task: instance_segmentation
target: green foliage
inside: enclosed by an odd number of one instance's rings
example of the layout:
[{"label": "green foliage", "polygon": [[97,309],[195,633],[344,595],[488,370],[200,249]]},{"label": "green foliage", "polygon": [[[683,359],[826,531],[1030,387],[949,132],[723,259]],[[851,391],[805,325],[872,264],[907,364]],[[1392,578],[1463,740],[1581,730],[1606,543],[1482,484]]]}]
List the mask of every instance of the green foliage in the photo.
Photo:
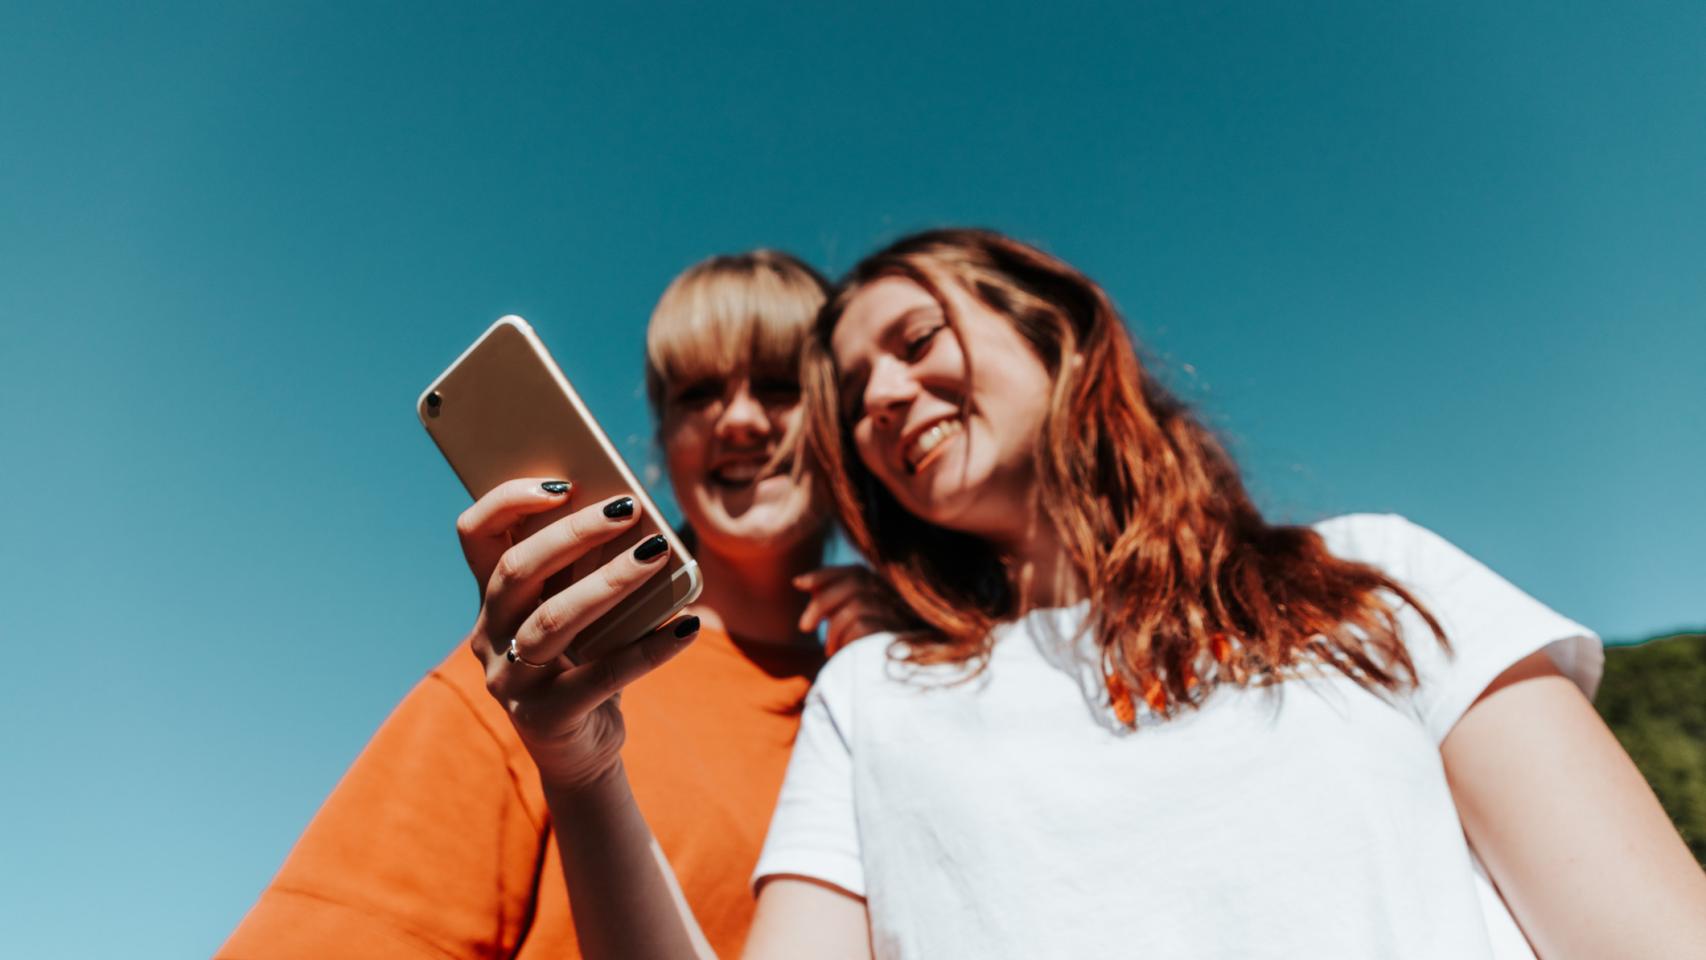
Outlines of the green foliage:
[{"label": "green foliage", "polygon": [[1635,646],[1608,647],[1605,677],[1595,702],[1598,709],[1649,782],[1698,861],[1706,866],[1706,632],[1653,639]]}]

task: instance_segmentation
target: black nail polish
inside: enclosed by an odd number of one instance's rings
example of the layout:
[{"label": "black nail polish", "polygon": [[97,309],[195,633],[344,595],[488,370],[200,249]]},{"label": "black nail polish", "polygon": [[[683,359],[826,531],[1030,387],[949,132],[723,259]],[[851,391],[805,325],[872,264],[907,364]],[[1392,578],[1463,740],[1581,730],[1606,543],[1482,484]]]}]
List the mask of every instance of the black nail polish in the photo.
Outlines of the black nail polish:
[{"label": "black nail polish", "polygon": [[650,537],[640,543],[633,553],[634,558],[641,561],[648,561],[657,557],[667,549],[667,542],[661,533]]},{"label": "black nail polish", "polygon": [[677,638],[684,638],[698,631],[700,627],[700,617],[690,615],[677,622],[674,627],[673,632]]},{"label": "black nail polish", "polygon": [[624,518],[634,515],[634,499],[626,496],[606,504],[603,509],[603,513],[607,518],[616,519]]},{"label": "black nail polish", "polygon": [[570,485],[567,481],[554,480],[550,481],[546,481],[541,484],[543,490],[550,494],[557,495],[565,493],[569,490]]}]

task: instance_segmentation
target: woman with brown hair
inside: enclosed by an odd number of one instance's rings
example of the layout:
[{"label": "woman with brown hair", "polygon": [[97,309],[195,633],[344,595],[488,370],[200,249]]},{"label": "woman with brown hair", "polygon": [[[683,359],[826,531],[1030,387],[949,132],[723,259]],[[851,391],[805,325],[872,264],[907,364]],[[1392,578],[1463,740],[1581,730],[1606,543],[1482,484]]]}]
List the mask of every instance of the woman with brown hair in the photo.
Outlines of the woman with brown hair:
[{"label": "woman with brown hair", "polygon": [[[1254,506],[1222,446],[1138,363],[1128,333],[1100,287],[1061,261],[996,233],[955,229],[911,236],[858,264],[821,315],[804,363],[809,437],[853,541],[926,626],[913,632],[860,639],[834,658],[815,684],[756,878],[759,904],[747,956],[1082,956],[1113,950],[1186,957],[1453,957],[1677,956],[1706,942],[1706,880],[1588,701],[1601,662],[1597,639],[1432,534],[1398,517],[1356,515],[1304,527],[1269,524]],[[587,711],[680,644],[666,637],[648,641],[595,672],[516,678],[512,715],[547,770],[545,792],[575,853],[564,864],[588,955],[665,958],[706,952],[628,795],[620,764],[599,751]]]},{"label": "woman with brown hair", "polygon": [[[711,944],[738,951],[754,909],[747,885],[798,725],[800,704],[825,655],[811,631],[822,618],[831,645],[894,622],[868,573],[852,568],[819,569],[829,531],[830,508],[812,472],[792,468],[801,419],[797,358],[828,286],[808,265],[784,253],[763,250],[705,260],[680,274],[662,294],[647,329],[645,380],[667,476],[694,538],[705,588],[689,612],[699,640],[689,653],[630,689],[623,709],[634,743],[623,756],[635,790]],[[579,955],[540,774],[499,703],[489,696],[487,664],[471,654],[520,636],[526,615],[562,600],[540,595],[539,579],[577,550],[576,524],[583,544],[622,531],[637,519],[632,500],[587,504],[571,519],[518,541],[510,533],[524,517],[574,500],[572,478],[520,478],[496,488],[466,510],[456,524],[465,557],[480,589],[481,611],[467,638],[402,701],[324,804],[267,890],[219,953],[219,957],[560,958]],[[638,570],[656,566],[662,559],[624,560]]]}]

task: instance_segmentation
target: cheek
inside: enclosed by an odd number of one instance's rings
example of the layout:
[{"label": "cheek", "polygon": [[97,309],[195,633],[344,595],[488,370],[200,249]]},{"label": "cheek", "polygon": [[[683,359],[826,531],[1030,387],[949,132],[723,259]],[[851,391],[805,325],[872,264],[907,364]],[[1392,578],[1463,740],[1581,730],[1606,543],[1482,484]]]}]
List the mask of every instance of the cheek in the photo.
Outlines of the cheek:
[{"label": "cheek", "polygon": [[701,432],[685,424],[665,430],[661,438],[662,447],[667,470],[670,474],[672,482],[679,486],[697,483],[703,476],[707,467],[706,457],[707,445]]},{"label": "cheek", "polygon": [[1014,351],[975,368],[973,392],[982,407],[996,414],[996,419],[1013,429],[1003,432],[1018,433],[1040,423],[1045,416],[1053,386],[1052,380],[1042,362],[1022,347],[1017,347]]},{"label": "cheek", "polygon": [[856,455],[867,470],[879,476],[883,474],[883,467],[875,447],[874,430],[867,419],[854,428],[853,437]]},{"label": "cheek", "polygon": [[803,404],[798,401],[790,403],[770,406],[767,411],[767,417],[774,426],[777,434],[785,436],[791,434],[801,425],[803,416]]}]

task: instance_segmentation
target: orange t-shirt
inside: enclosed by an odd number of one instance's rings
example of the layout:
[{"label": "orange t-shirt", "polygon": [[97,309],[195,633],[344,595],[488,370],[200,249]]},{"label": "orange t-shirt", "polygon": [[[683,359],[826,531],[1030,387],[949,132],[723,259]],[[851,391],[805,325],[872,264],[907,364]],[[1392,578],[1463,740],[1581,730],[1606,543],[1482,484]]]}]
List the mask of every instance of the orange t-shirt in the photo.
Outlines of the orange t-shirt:
[{"label": "orange t-shirt", "polygon": [[[323,805],[274,879],[216,957],[243,960],[262,958],[552,958],[579,957],[558,851],[536,770],[499,705],[488,695],[477,659],[464,648],[454,652],[401,702]],[[739,644],[708,628],[681,655],[625,691],[622,702],[627,731],[624,764],[637,799],[710,941],[722,956],[739,955],[754,911],[748,884],[776,800],[806,692],[823,658],[818,649]]]}]

